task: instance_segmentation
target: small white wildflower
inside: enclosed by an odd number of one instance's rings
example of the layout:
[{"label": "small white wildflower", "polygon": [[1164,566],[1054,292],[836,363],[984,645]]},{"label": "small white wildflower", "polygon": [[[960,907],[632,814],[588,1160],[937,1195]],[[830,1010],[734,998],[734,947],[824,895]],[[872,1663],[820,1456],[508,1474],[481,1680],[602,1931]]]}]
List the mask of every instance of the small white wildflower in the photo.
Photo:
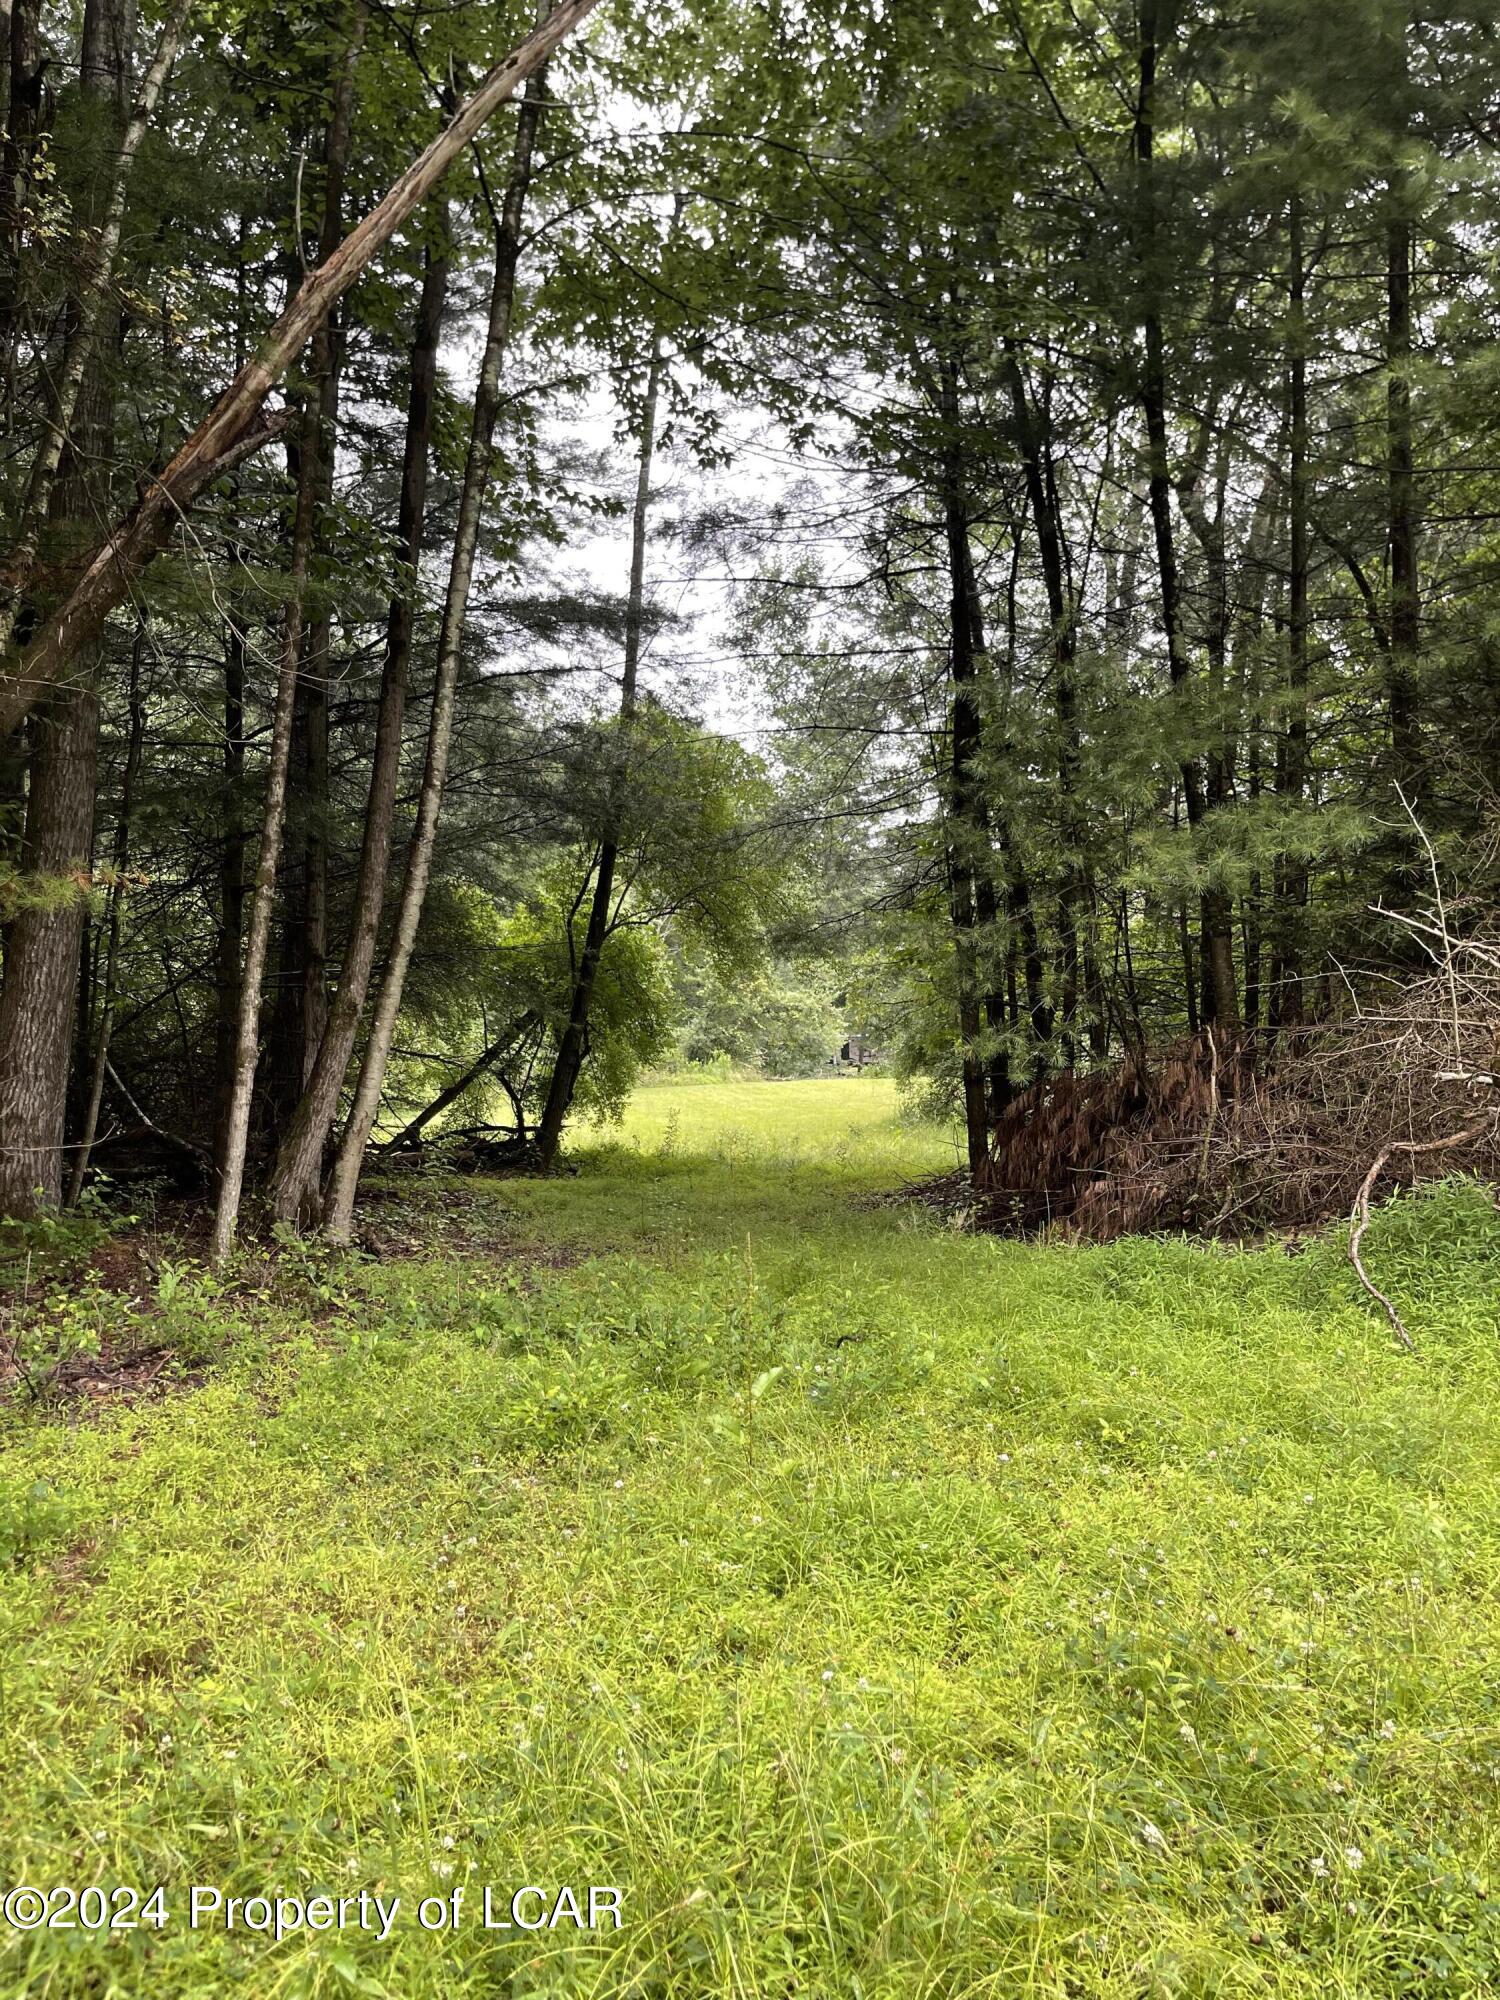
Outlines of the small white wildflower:
[{"label": "small white wildflower", "polygon": [[623,1479],[617,1479],[614,1483],[614,1490],[622,1490],[625,1483]]},{"label": "small white wildflower", "polygon": [[1364,1856],[1362,1850],[1356,1845],[1350,1845],[1344,1849],[1345,1860],[1351,1869],[1356,1870],[1363,1866]]},{"label": "small white wildflower", "polygon": [[1382,1739],[1391,1740],[1395,1735],[1396,1731],[1394,1721],[1388,1718],[1381,1723],[1378,1733]]},{"label": "small white wildflower", "polygon": [[1191,1746],[1196,1747],[1198,1742],[1195,1730],[1190,1723],[1185,1722],[1180,1725],[1179,1733],[1183,1741]]},{"label": "small white wildflower", "polygon": [[1328,1874],[1328,1866],[1325,1858],[1321,1855],[1314,1855],[1308,1862],[1308,1872],[1316,1879],[1325,1879]]},{"label": "small white wildflower", "polygon": [[828,1683],[832,1681],[834,1677],[834,1673],[832,1669],[824,1669],[821,1677],[824,1683]]},{"label": "small white wildflower", "polygon": [[452,1850],[455,1846],[455,1838],[451,1835],[443,1835],[442,1844],[445,1849]]}]

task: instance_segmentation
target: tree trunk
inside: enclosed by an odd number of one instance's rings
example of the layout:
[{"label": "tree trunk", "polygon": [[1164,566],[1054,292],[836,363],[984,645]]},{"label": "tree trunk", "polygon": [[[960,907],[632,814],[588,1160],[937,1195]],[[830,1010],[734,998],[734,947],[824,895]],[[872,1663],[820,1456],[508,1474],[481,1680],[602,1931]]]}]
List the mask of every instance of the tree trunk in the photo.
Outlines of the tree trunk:
[{"label": "tree trunk", "polygon": [[[1391,575],[1389,717],[1392,758],[1397,780],[1414,808],[1419,807],[1424,785],[1416,684],[1420,637],[1417,505],[1411,403],[1413,225],[1397,211],[1387,222],[1388,375],[1387,406],[1390,570]],[[1392,202],[1403,203],[1407,192],[1404,175],[1392,184]]]},{"label": "tree trunk", "polygon": [[16,0],[6,15],[6,44],[5,141],[0,153],[0,363],[3,367],[4,431],[8,435],[15,424],[15,380],[19,334],[23,215],[34,152],[44,130],[40,32],[40,0]]},{"label": "tree trunk", "polygon": [[475,395],[470,440],[441,627],[425,763],[395,931],[349,1116],[338,1150],[325,1202],[325,1228],[335,1242],[347,1242],[352,1232],[354,1205],[365,1149],[377,1115],[407,971],[415,942],[429,877],[450,746],[457,679],[483,511],[493,460],[493,438],[500,402],[501,373],[509,341],[525,204],[530,181],[533,148],[545,100],[546,76],[542,67],[528,81],[517,125],[511,170],[496,236],[494,273],[486,345]]},{"label": "tree trunk", "polygon": [[[28,1214],[61,1204],[72,1017],[91,880],[98,714],[92,658],[79,684],[55,695],[33,733],[26,834],[28,901],[10,928],[0,1009],[0,1212]],[[66,307],[62,353],[26,505],[44,510],[49,534],[61,537],[108,509],[108,470],[113,457],[112,390],[106,359],[115,312],[96,267],[87,270]],[[102,124],[125,119],[130,90],[132,8],[127,0],[89,0],[83,24],[81,90],[89,110]],[[126,149],[148,99],[146,117],[164,76],[161,49],[126,129]],[[101,237],[119,236],[122,164],[106,195]],[[26,513],[14,551],[28,541],[33,556],[41,545],[41,524]],[[106,277],[113,260],[113,243],[107,243]]]},{"label": "tree trunk", "polygon": [[224,712],[222,811],[220,834],[220,916],[216,954],[215,1111],[213,1153],[217,1180],[222,1177],[227,1151],[237,1054],[245,894],[244,755],[246,642],[238,605],[232,605],[224,627]]},{"label": "tree trunk", "polygon": [[10,926],[0,1007],[0,1214],[25,1217],[59,1206],[63,1188],[62,1159],[71,1023],[87,902],[96,759],[97,703],[91,689],[78,689],[57,697],[34,719],[25,848],[28,900]]},{"label": "tree trunk", "polygon": [[144,621],[132,650],[129,683],[129,714],[127,749],[112,861],[112,880],[109,887],[103,989],[87,1099],[68,1190],[68,1207],[76,1207],[82,1192],[97,1131],[113,1027],[119,949],[130,847],[131,815],[142,756],[145,714],[140,688],[140,670],[145,641]]},{"label": "tree trunk", "polygon": [[[1137,172],[1137,251],[1146,302],[1141,315],[1144,355],[1139,394],[1147,432],[1150,510],[1158,565],[1161,608],[1171,687],[1182,697],[1191,675],[1182,618],[1181,592],[1171,502],[1170,450],[1166,416],[1166,380],[1164,338],[1158,305],[1159,281],[1156,265],[1159,252],[1154,173],[1154,131],[1158,46],[1158,0],[1143,0],[1140,10],[1139,87],[1134,137]],[[1238,1032],[1239,1012],[1233,957],[1232,908],[1225,892],[1213,890],[1204,893],[1202,912],[1206,962],[1205,977],[1213,998],[1215,1019],[1232,1032]],[[1190,754],[1181,760],[1180,776],[1190,835],[1196,837],[1206,818],[1207,802],[1200,759]]]},{"label": "tree trunk", "polygon": [[272,1213],[281,1220],[314,1220],[325,1151],[334,1123],[374,965],[395,821],[419,562],[422,553],[439,346],[447,294],[450,246],[447,206],[439,200],[434,209],[434,242],[428,251],[414,337],[397,537],[401,582],[390,602],[373,761],[349,938],[334,1000],[306,1087],[279,1150],[268,1186]]},{"label": "tree trunk", "polygon": [[304,414],[303,445],[293,524],[293,534],[261,837],[240,986],[232,1084],[224,1122],[224,1141],[210,1251],[211,1261],[218,1266],[227,1258],[235,1236],[243,1182],[259,1044],[260,1006],[287,799],[287,782],[306,586],[313,532],[317,407],[310,399]]},{"label": "tree trunk", "polygon": [[[1305,273],[1302,198],[1294,191],[1288,206],[1288,326],[1287,349],[1288,490],[1288,712],[1284,749],[1278,760],[1278,790],[1285,806],[1296,812],[1305,804],[1308,770],[1309,489],[1306,372]],[[1308,864],[1295,855],[1278,856],[1274,879],[1276,948],[1272,974],[1271,1025],[1277,1030],[1296,1027],[1304,1020],[1304,911],[1308,890]]]},{"label": "tree trunk", "polygon": [[[328,664],[333,622],[325,561],[323,589],[304,629],[293,718],[292,775],[282,892],[282,949],[266,1057],[268,1110],[273,1134],[281,1136],[306,1086],[327,1019],[327,879],[329,815]],[[307,392],[318,404],[313,475],[314,555],[326,558],[329,515],[334,493],[344,341],[340,311],[334,310],[313,340]],[[363,4],[357,4],[348,42],[336,72],[323,148],[324,188],[318,241],[320,262],[332,254],[342,236],[345,184],[352,134],[355,75],[368,21]]]},{"label": "tree trunk", "polygon": [[[1079,915],[1092,934],[1093,887],[1084,852],[1085,834],[1078,803],[1081,756],[1076,677],[1076,616],[1068,586],[1066,544],[1045,417],[1029,393],[1015,346],[1007,341],[1004,370],[1021,457],[1027,497],[1038,542],[1051,631],[1053,702],[1058,728],[1059,819],[1063,850],[1059,905],[1061,949],[1061,1013],[1070,1030],[1076,1018],[1080,961]],[[1096,971],[1085,975],[1085,988],[1091,996],[1090,1043],[1097,1053],[1100,1016],[1094,1000],[1099,984]],[[1074,1056],[1071,1032],[1067,1044],[1070,1064]],[[1092,945],[1084,945],[1083,956],[1092,960]]]},{"label": "tree trunk", "polygon": [[80,648],[165,545],[174,526],[208,484],[279,433],[279,426],[257,423],[269,393],[340,298],[374,256],[429,196],[448,168],[496,111],[599,1],[563,0],[550,16],[495,67],[440,134],[334,253],[310,274],[248,363],[159,477],[148,482],[143,498],[85,565],[65,602],[46,620],[16,668],[0,678],[0,737],[9,733],[67,673]]},{"label": "tree trunk", "polygon": [[596,977],[610,927],[616,868],[628,780],[630,736],[636,710],[637,673],[644,621],[644,594],[650,491],[659,393],[663,372],[662,342],[659,333],[653,342],[642,415],[637,484],[632,521],[632,553],[627,604],[617,760],[610,784],[591,909],[571,998],[569,1017],[561,1039],[536,1140],[536,1157],[542,1172],[551,1172],[586,1054],[589,1019]]},{"label": "tree trunk", "polygon": [[948,434],[944,445],[942,499],[950,592],[950,736],[945,805],[950,910],[956,958],[963,1105],[969,1174],[977,1184],[988,1158],[989,1121],[985,1066],[980,1050],[982,1032],[976,880],[988,867],[989,833],[978,789],[977,761],[981,744],[981,717],[977,697],[977,657],[971,601],[969,527],[964,490],[957,362],[944,356],[940,373],[941,412]]}]

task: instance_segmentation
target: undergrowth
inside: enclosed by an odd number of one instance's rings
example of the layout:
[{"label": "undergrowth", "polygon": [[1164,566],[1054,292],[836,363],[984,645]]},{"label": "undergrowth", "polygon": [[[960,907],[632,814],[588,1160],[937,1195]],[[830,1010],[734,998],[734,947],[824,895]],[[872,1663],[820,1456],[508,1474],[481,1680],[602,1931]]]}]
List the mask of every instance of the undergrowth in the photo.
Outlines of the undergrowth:
[{"label": "undergrowth", "polygon": [[707,1086],[675,1110],[664,1092],[566,1181],[471,1185],[462,1235],[411,1255],[308,1268],[274,1294],[179,1274],[172,1302],[216,1355],[201,1387],[106,1411],[10,1406],[0,1500],[4,1879],[330,1894],[598,1883],[623,1889],[621,1930],[293,1935],[281,1942],[169,1924],[102,1940],[77,1931],[0,1939],[0,1991],[18,1995],[563,1996],[822,1996],[1477,1995],[1500,1988],[1496,1829],[1500,1792],[1500,1380],[1496,1334],[1500,1225],[1484,1192],[1462,1183],[1380,1210],[1366,1243],[1372,1272],[1402,1300],[1420,1352],[1403,1357],[1361,1302],[1337,1239],[1251,1253],[1139,1238],[1088,1251],[965,1237],[863,1196],[942,1162],[946,1136],[897,1126],[889,1086],[846,1081],[729,1087],[714,1129]]}]

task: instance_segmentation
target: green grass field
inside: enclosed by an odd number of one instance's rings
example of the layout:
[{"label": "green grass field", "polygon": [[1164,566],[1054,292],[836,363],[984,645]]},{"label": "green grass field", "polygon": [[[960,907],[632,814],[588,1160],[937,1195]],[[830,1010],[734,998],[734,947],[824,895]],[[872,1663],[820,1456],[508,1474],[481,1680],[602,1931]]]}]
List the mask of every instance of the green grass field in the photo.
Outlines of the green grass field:
[{"label": "green grass field", "polygon": [[896,1085],[886,1078],[848,1075],[813,1081],[757,1081],[696,1084],[667,1082],[637,1089],[621,1127],[595,1131],[594,1138],[616,1136],[633,1151],[658,1155],[684,1154],[721,1163],[769,1161],[785,1166],[872,1171],[886,1184],[901,1177],[942,1170],[959,1163],[958,1134],[932,1125],[902,1120]]},{"label": "green grass field", "polygon": [[[1356,1296],[1337,1241],[1292,1256],[1135,1241],[1092,1252],[966,1238],[872,1194],[953,1159],[949,1134],[899,1123],[888,1084],[833,1078],[810,1084],[665,1086],[642,1093],[622,1132],[584,1135],[576,1178],[430,1189],[371,1209],[427,1236],[423,1249],[345,1265],[308,1250],[227,1288],[171,1265],[156,1300],[93,1302],[181,1342],[199,1375],[144,1403],[6,1413],[0,1496],[3,1882],[166,1888],[164,1928],[0,1932],[0,1994],[70,1996],[552,1996],[552,2000],[920,2000],[920,1996],[1384,1996],[1500,1993],[1500,1221],[1476,1189],[1382,1210],[1366,1241],[1372,1270],[1400,1294],[1420,1352],[1406,1358]],[[388,1937],[188,1928],[192,1884],[233,1896],[400,1895]],[[617,1886],[622,1928],[485,1931],[481,1892]],[[466,1890],[456,1933],[422,1929],[416,1903]]]}]

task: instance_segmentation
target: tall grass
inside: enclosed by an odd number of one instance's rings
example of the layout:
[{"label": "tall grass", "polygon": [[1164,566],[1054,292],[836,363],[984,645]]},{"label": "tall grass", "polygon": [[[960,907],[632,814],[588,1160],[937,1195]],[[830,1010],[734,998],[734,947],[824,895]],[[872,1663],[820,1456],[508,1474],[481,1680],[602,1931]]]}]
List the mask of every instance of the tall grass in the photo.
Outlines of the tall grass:
[{"label": "tall grass", "polygon": [[[205,1387],[111,1414],[10,1415],[0,1493],[3,1863],[6,1881],[186,1886],[404,1896],[391,1936],[261,1938],[170,1924],[101,1941],[82,1932],[0,1937],[0,1991],[19,1995],[528,1996],[702,2000],[702,1996],[1373,1996],[1500,1991],[1500,1906],[1492,1897],[1500,1784],[1500,1385],[1494,1311],[1500,1228],[1484,1197],[1462,1186],[1378,1216],[1369,1261],[1408,1301],[1419,1357],[1401,1357],[1355,1296],[1336,1245],[1245,1254],[1140,1240],[1084,1252],[961,1238],[865,1195],[942,1159],[946,1136],[901,1126],[887,1085],[837,1081],[652,1095],[563,1182],[495,1184],[472,1196],[463,1231],[419,1255],[317,1274],[298,1307],[201,1299],[226,1345]],[[463,1885],[619,1885],[621,1930],[426,1934],[410,1915],[416,1897]]]}]

